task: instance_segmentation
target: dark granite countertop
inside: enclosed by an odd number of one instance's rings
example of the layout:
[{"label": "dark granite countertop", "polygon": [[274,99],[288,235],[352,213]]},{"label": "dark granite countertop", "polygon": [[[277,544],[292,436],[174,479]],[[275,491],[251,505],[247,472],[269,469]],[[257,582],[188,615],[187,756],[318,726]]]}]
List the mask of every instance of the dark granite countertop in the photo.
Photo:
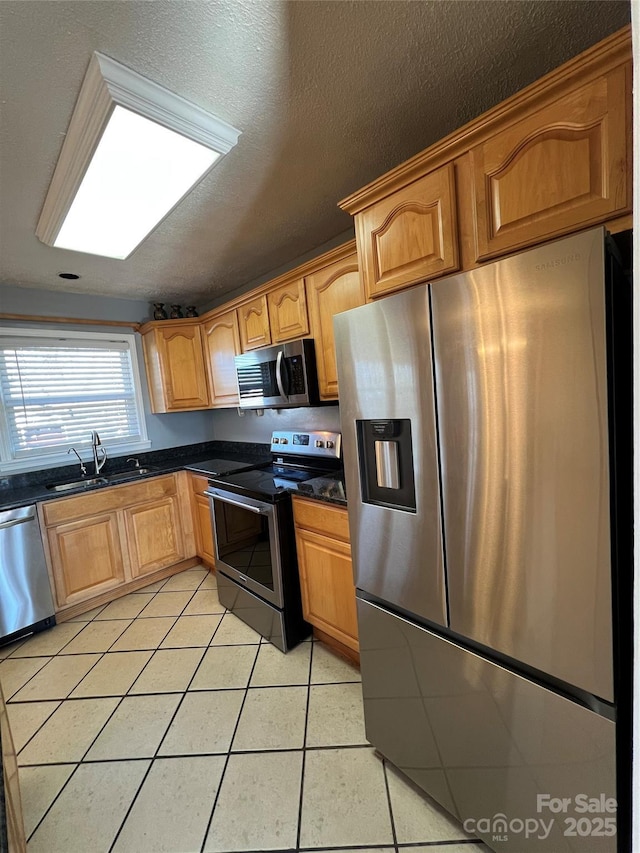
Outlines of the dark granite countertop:
[{"label": "dark granite countertop", "polygon": [[[78,465],[59,467],[0,478],[0,510],[7,510],[34,503],[78,495],[97,489],[128,483],[184,469],[198,470],[198,464],[211,459],[223,459],[229,461],[236,461],[240,464],[261,464],[270,460],[269,445],[232,442],[213,441],[205,443],[180,447],[135,455],[141,467],[150,470],[145,474],[138,473],[130,462],[126,462],[126,456],[109,459],[100,474],[106,481],[92,486],[83,485],[64,491],[55,491],[47,488],[50,484],[64,483],[81,479]],[[90,472],[85,479],[93,478]],[[92,469],[89,463],[86,468]]]},{"label": "dark granite countertop", "polygon": [[[100,474],[106,481],[90,486],[79,484],[76,488],[60,491],[50,490],[48,485],[80,480],[78,464],[3,477],[0,477],[0,510],[7,510],[40,502],[74,496],[98,489],[132,482],[185,469],[202,473],[202,465],[213,458],[243,464],[259,465],[270,461],[269,445],[240,442],[213,441],[206,443],[185,446],[135,455],[141,468],[149,469],[147,474],[139,474],[125,456],[109,459]],[[291,487],[289,492],[305,497],[343,506],[347,506],[346,491],[343,470],[314,478]],[[90,472],[85,479],[93,478]]]},{"label": "dark granite countertop", "polygon": [[301,497],[310,498],[325,502],[347,507],[346,487],[344,474],[343,470],[326,474],[298,484],[294,487],[289,488],[289,492],[293,495],[297,495]]}]

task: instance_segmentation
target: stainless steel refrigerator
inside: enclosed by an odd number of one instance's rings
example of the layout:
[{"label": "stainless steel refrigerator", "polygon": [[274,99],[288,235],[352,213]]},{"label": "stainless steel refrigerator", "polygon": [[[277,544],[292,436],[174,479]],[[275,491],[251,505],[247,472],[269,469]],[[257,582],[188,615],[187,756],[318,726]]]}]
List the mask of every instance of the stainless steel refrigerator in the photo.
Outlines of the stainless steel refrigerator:
[{"label": "stainless steel refrigerator", "polygon": [[622,731],[627,732],[629,669],[621,666],[630,618],[630,487],[630,434],[630,290],[607,251],[604,229],[597,228],[449,278],[420,286],[335,317],[344,457],[358,609],[365,718],[368,739],[379,751],[493,849],[518,852],[615,851],[623,832],[614,799],[629,800]]}]

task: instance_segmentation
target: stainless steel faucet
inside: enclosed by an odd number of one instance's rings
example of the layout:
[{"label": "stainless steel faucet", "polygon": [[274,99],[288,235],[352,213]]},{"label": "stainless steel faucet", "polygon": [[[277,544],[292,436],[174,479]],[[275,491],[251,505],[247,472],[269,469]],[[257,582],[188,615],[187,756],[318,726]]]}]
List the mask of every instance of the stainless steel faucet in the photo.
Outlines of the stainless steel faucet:
[{"label": "stainless steel faucet", "polygon": [[80,464],[81,472],[83,477],[86,475],[87,471],[86,467],[84,463],[77,450],[73,447],[70,447],[67,452],[68,454],[72,452],[76,455]]},{"label": "stainless steel faucet", "polygon": [[[103,467],[107,460],[107,452],[101,442],[98,434],[96,431],[92,431],[91,438],[95,471],[95,476],[97,476]],[[103,455],[100,461],[98,457],[98,447],[102,450]]]}]

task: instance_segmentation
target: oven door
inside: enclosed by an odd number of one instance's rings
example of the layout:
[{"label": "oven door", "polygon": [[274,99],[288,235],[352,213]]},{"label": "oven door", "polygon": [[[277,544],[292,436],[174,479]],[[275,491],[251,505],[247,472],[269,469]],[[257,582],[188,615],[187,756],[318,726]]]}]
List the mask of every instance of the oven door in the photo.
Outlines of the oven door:
[{"label": "oven door", "polygon": [[272,504],[223,490],[211,485],[205,492],[210,501],[214,533],[216,568],[236,582],[282,610],[283,604],[281,558],[277,523],[277,507]]}]

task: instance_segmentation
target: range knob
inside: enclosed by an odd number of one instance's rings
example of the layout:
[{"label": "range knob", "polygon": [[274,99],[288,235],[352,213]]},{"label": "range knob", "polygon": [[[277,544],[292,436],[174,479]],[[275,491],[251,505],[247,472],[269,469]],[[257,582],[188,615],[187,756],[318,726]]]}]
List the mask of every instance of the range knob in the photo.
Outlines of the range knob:
[{"label": "range knob", "polygon": [[280,444],[284,444],[284,445],[288,444],[288,439],[284,437],[280,439]]},{"label": "range knob", "polygon": [[326,448],[329,449],[333,449],[334,447],[334,441],[332,440],[327,440],[326,443]]},{"label": "range knob", "polygon": [[280,441],[279,437],[273,437],[272,442],[274,444],[279,444],[280,442]]},{"label": "range knob", "polygon": [[320,448],[324,447],[324,442],[321,440],[316,440],[315,442],[315,446],[316,448]]}]

